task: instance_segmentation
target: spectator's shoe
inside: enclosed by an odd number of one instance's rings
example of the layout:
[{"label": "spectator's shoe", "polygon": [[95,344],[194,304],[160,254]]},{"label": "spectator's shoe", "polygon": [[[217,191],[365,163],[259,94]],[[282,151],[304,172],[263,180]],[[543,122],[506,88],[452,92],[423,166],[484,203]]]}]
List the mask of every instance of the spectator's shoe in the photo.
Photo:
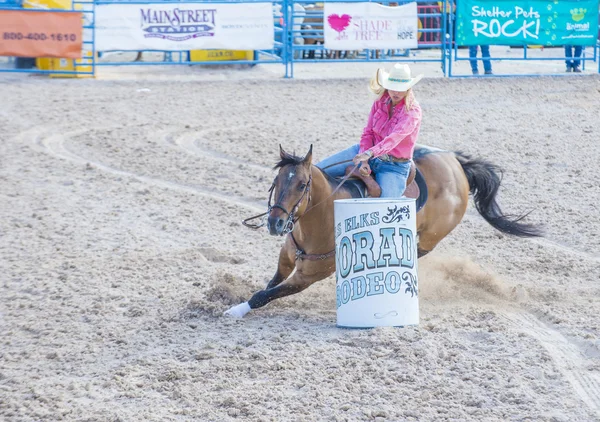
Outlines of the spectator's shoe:
[{"label": "spectator's shoe", "polygon": [[479,75],[479,71],[478,70],[474,70],[472,71],[473,75]]},{"label": "spectator's shoe", "polygon": [[489,75],[493,75],[492,70],[486,70],[484,73],[484,74]]},{"label": "spectator's shoe", "polygon": [[583,71],[580,68],[576,66],[577,67],[573,67],[573,72],[576,73],[580,73]]},{"label": "spectator's shoe", "polygon": [[573,67],[572,69],[570,66],[566,68],[566,72],[569,73],[573,71]]}]

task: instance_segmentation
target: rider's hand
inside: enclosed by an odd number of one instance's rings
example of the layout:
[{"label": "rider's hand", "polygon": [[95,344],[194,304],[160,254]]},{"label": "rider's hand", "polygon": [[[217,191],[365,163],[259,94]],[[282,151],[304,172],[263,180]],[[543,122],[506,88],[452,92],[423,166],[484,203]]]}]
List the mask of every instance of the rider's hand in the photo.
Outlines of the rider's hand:
[{"label": "rider's hand", "polygon": [[363,176],[367,176],[371,174],[371,170],[369,165],[367,162],[363,162],[359,170],[360,172]]},{"label": "rider's hand", "polygon": [[366,153],[360,153],[356,155],[353,159],[353,163],[356,165],[357,165],[361,162],[369,162],[367,161],[371,158],[371,154],[364,152]]}]

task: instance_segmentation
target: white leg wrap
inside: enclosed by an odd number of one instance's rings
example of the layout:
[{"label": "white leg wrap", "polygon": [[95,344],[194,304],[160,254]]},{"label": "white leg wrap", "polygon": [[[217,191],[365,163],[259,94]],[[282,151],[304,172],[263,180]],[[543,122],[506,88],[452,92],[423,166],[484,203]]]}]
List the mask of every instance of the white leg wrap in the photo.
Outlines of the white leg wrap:
[{"label": "white leg wrap", "polygon": [[231,316],[237,318],[241,318],[245,316],[251,309],[249,304],[247,303],[249,302],[246,302],[242,303],[232,307],[228,310],[224,312],[224,315]]}]

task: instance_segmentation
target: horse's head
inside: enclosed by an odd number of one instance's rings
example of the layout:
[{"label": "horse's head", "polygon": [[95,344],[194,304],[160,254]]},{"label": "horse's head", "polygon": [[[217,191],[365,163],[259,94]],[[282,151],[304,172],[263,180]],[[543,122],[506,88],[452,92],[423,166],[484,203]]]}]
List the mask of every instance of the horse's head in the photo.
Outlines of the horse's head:
[{"label": "horse's head", "polygon": [[[269,200],[269,205],[267,225],[270,234],[282,236],[292,231],[294,224],[302,215],[305,211],[310,201],[312,151],[312,145],[304,158],[299,157],[286,153],[280,145],[280,154],[281,160],[274,168],[280,168],[271,188],[272,191]],[[271,206],[271,198],[274,198],[275,203]]]}]

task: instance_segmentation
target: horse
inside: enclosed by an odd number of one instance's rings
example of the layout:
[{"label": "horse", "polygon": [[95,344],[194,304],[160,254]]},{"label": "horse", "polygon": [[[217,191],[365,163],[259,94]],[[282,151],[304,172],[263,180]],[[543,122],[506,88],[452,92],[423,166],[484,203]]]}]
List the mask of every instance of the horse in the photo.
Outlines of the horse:
[{"label": "horse", "polygon": [[[266,225],[270,234],[276,236],[286,236],[280,253],[276,272],[264,289],[257,292],[246,302],[232,307],[224,314],[241,318],[252,309],[263,307],[273,300],[301,292],[314,283],[328,277],[335,271],[334,200],[360,197],[360,193],[353,184],[341,184],[312,163],[312,144],[307,154],[303,158],[287,153],[280,145],[280,160],[274,168],[279,169],[270,190]],[[490,225],[501,232],[518,237],[534,237],[542,235],[540,227],[521,222],[529,213],[512,218],[504,214],[496,200],[501,181],[501,169],[490,162],[472,157],[459,151],[454,152],[416,144],[413,160],[426,182],[428,198],[424,205],[417,213],[418,259],[427,254],[460,223],[467,209],[469,194],[472,194],[477,211]],[[275,198],[275,204],[271,205],[271,198]]]}]

